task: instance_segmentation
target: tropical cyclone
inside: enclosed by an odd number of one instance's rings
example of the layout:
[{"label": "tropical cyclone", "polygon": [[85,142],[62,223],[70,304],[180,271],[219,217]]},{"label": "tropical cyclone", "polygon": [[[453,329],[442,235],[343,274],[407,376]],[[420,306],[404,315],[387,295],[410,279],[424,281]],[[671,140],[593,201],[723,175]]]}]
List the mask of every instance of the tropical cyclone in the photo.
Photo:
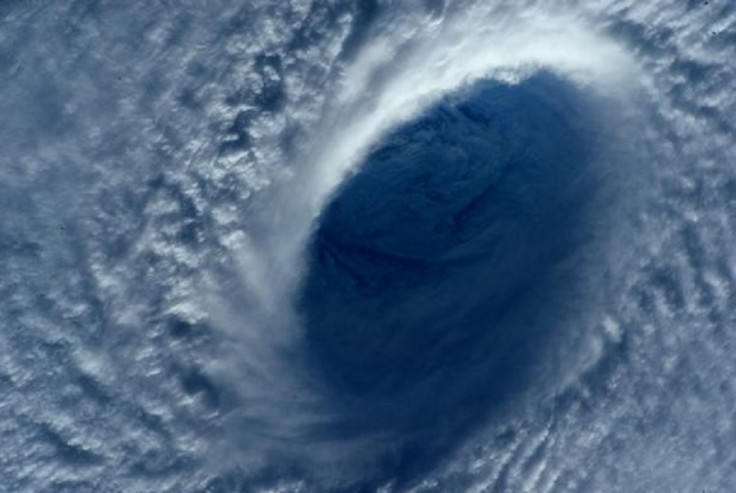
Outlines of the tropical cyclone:
[{"label": "tropical cyclone", "polygon": [[[4,2],[0,8],[0,140],[0,442],[0,491],[411,491],[731,491],[736,482],[734,361],[735,217],[736,13],[733,1],[453,1],[131,2]],[[427,343],[420,332],[435,323],[460,338]],[[499,268],[522,288],[523,296],[490,272]],[[484,338],[488,326],[505,328],[492,345]]]}]

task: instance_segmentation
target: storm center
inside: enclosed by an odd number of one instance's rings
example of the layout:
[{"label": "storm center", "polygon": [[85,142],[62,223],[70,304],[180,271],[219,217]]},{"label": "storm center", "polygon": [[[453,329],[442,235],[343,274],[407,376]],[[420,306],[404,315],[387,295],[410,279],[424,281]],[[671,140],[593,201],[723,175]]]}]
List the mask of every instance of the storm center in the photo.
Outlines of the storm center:
[{"label": "storm center", "polygon": [[393,130],[372,148],[357,172],[344,183],[323,212],[307,255],[308,269],[298,304],[304,319],[307,344],[326,380],[348,394],[381,397],[426,389],[443,380],[458,380],[495,358],[508,336],[502,320],[546,271],[574,248],[581,234],[586,200],[591,192],[591,120],[585,116],[583,97],[575,87],[553,73],[542,72],[515,84],[484,80],[447,96],[412,121]]}]

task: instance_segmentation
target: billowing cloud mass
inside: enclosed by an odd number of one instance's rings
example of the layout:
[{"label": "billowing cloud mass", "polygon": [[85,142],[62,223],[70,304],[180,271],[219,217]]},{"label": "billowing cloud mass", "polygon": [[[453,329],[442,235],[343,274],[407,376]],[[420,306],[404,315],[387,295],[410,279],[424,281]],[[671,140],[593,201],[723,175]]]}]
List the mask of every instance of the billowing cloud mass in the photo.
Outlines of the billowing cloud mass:
[{"label": "billowing cloud mass", "polygon": [[95,2],[66,0],[57,2],[5,2],[0,11],[0,357],[0,491],[136,492],[323,491],[729,492],[736,483],[736,367],[732,353],[736,259],[736,5],[723,0],[709,2],[390,0]]}]

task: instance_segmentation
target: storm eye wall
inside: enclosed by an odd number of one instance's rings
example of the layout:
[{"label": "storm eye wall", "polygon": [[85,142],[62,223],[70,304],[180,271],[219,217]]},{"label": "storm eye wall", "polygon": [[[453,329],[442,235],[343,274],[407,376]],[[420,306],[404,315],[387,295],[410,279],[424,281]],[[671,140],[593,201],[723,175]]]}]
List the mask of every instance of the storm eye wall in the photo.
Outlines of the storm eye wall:
[{"label": "storm eye wall", "polygon": [[[585,236],[589,199],[595,191],[594,151],[596,126],[589,99],[574,84],[551,72],[540,72],[514,85],[486,79],[447,96],[412,121],[393,130],[376,144],[356,173],[343,184],[324,211],[307,253],[307,271],[298,302],[306,329],[306,343],[325,379],[343,394],[383,398],[426,391],[430,396],[441,381],[459,387],[464,379],[487,378],[490,386],[506,377],[492,374],[491,370],[509,344],[535,344],[517,340],[524,331],[503,321],[516,310],[529,310],[530,304],[520,301],[556,263],[577,249]],[[475,393],[491,387],[475,387]]]}]

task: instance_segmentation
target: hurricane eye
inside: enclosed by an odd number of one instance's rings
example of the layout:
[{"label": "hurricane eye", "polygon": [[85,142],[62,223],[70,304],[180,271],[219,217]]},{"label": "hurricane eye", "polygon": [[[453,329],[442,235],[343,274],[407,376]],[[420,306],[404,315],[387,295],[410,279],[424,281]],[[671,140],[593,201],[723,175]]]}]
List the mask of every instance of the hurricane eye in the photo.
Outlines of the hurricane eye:
[{"label": "hurricane eye", "polygon": [[408,392],[436,381],[460,378],[481,370],[467,367],[468,358],[493,359],[504,330],[502,317],[518,308],[519,298],[559,259],[576,248],[586,218],[586,202],[592,191],[593,119],[585,116],[590,103],[567,80],[548,72],[541,72],[515,85],[486,79],[450,95],[417,118],[387,134],[367,156],[358,173],[340,188],[324,211],[308,252],[308,272],[301,291],[300,308],[305,321],[308,346],[328,379],[343,392],[382,397]]}]

